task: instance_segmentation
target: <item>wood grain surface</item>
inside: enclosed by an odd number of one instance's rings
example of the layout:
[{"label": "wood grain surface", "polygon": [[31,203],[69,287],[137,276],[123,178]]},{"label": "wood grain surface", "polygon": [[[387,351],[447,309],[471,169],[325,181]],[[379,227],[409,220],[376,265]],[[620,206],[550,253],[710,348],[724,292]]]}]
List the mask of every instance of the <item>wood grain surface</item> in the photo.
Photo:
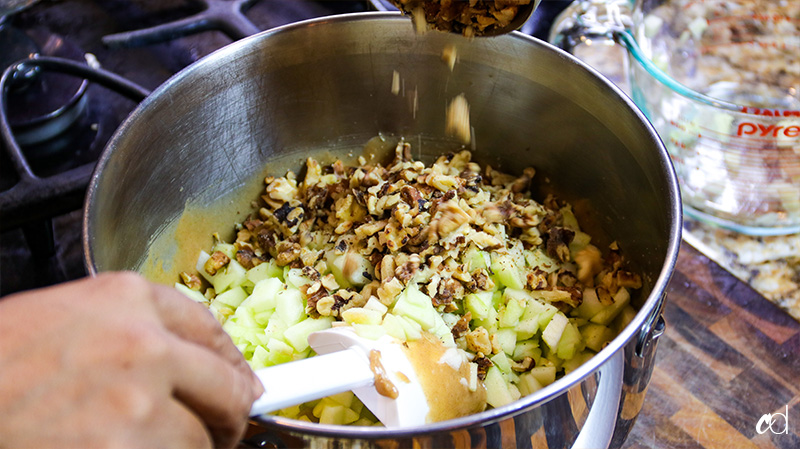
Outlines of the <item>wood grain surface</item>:
[{"label": "wood grain surface", "polygon": [[[624,446],[628,448],[701,448],[710,449],[767,448],[790,449],[800,448],[800,323],[684,242],[681,248],[677,268],[669,287],[664,315],[667,323],[666,332],[660,338],[655,368],[640,416]],[[760,434],[757,429],[759,421],[767,413],[772,414],[772,430],[762,424]]]}]

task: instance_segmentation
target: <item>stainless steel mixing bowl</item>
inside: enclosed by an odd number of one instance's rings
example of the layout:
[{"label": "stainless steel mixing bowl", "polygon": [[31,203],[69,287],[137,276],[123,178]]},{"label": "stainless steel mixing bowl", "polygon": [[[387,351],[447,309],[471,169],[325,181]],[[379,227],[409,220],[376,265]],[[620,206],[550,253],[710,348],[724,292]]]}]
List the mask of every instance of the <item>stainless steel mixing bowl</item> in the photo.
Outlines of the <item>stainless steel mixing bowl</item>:
[{"label": "stainless steel mixing bowl", "polygon": [[[568,200],[589,206],[594,231],[618,242],[645,281],[635,300],[641,310],[627,328],[594,358],[557,382],[507,406],[462,418],[406,430],[318,425],[274,417],[259,419],[290,447],[299,444],[315,447],[567,447],[620,446],[640,410],[652,368],[656,336],[664,329],[660,314],[680,242],[680,199],[675,176],[662,143],[642,114],[619,90],[577,59],[541,41],[519,34],[470,41],[445,32],[415,36],[410,21],[395,14],[367,13],[324,18],[274,29],[231,44],[180,72],[146,99],[121,126],[102,155],[90,186],[85,208],[84,241],[87,264],[91,272],[138,268],[150,250],[168,259],[181,250],[167,230],[180,219],[186,205],[223,204],[259,191],[264,166],[280,175],[287,165],[297,168],[307,153],[325,150],[342,155],[381,133],[410,137],[420,157],[458,146],[444,135],[446,102],[462,92],[470,103],[476,159],[514,173],[529,165],[537,167],[537,191],[551,190]],[[452,72],[441,59],[444,46],[456,45],[459,59]],[[216,215],[207,220],[229,229],[235,218]],[[391,89],[394,71],[401,75],[403,89],[395,96]]]}]

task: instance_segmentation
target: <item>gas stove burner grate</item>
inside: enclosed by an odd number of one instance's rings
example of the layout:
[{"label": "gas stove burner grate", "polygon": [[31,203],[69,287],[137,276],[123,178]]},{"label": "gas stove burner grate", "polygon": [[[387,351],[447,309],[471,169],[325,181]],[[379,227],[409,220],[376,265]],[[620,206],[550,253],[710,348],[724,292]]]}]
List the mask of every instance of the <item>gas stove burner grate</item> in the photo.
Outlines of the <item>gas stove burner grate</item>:
[{"label": "gas stove burner grate", "polygon": [[259,0],[195,0],[205,7],[201,12],[185,18],[144,29],[108,35],[102,38],[103,43],[112,48],[125,48],[142,46],[165,42],[201,32],[213,30],[219,30],[235,41],[262,31],[243,14]]},{"label": "gas stove burner grate", "polygon": [[140,102],[148,95],[148,91],[113,73],[68,59],[49,57],[34,57],[15,64],[8,68],[0,78],[0,137],[18,179],[16,183],[7,190],[0,192],[0,215],[3,219],[0,223],[0,230],[4,231],[38,219],[48,219],[59,214],[80,208],[96,161],[82,165],[46,178],[38,176],[33,170],[30,162],[15,139],[9,122],[7,100],[10,81],[18,73],[24,73],[35,68],[43,71],[63,73],[91,81],[117,92],[134,101]]}]

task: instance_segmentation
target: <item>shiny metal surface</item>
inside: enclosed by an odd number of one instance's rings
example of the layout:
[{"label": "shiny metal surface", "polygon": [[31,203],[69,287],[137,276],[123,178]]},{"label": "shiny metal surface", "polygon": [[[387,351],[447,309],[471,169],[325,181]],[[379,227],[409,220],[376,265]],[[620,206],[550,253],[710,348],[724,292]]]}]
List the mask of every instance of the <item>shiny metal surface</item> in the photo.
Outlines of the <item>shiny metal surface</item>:
[{"label": "shiny metal surface", "polygon": [[[620,91],[575,58],[547,44],[518,33],[490,39],[467,40],[444,32],[415,36],[407,19],[396,14],[370,13],[331,17],[274,29],[230,45],[177,74],[144,101],[118,131],[103,154],[89,188],[84,216],[84,245],[89,272],[137,268],[153,236],[180,217],[187,202],[207,203],[246,188],[268,163],[288,157],[300,162],[306,154],[324,149],[341,155],[380,133],[408,136],[422,158],[458,146],[444,136],[446,103],[462,92],[470,103],[476,159],[514,173],[529,165],[537,168],[538,191],[557,191],[562,198],[591,205],[594,232],[616,240],[644,276],[644,286],[635,300],[642,309],[631,324],[597,356],[561,380],[508,406],[455,420],[404,430],[316,425],[272,417],[261,420],[291,447],[296,443],[314,447],[412,447],[571,447],[595,402],[600,369],[613,373],[611,361],[622,359],[622,392],[601,406],[618,411],[605,430],[612,432],[611,446],[620,446],[638,414],[650,375],[656,345],[652,339],[680,242],[680,200],[675,177],[662,143],[644,117]],[[456,44],[460,58],[452,73],[440,57],[446,44]],[[396,69],[404,81],[404,93],[392,95],[392,74]],[[420,108],[411,107],[415,93]],[[581,436],[600,447],[606,444]],[[167,254],[177,248],[161,248]]]}]

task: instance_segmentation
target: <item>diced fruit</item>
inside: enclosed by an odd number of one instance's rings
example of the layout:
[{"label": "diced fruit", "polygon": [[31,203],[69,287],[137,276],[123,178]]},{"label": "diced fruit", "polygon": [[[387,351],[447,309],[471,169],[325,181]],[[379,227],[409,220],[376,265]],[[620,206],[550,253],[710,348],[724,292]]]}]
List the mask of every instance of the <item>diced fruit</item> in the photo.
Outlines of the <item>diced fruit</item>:
[{"label": "diced fruit", "polygon": [[405,289],[399,296],[392,309],[392,313],[409,318],[419,323],[423,330],[428,330],[434,327],[438,313],[433,307],[430,297],[420,291],[417,286],[412,284]]},{"label": "diced fruit", "polygon": [[575,355],[570,359],[564,361],[562,366],[565,370],[565,374],[569,373],[583,364],[591,358],[594,354],[589,351],[585,351]]},{"label": "diced fruit", "polygon": [[605,307],[600,301],[594,288],[586,288],[583,292],[581,304],[572,312],[575,315],[589,320]]},{"label": "diced fruit", "polygon": [[524,395],[528,395],[544,387],[542,386],[534,376],[529,373],[531,372],[527,372],[520,375],[520,379],[517,384],[520,393]]},{"label": "diced fruit", "polygon": [[606,343],[613,339],[616,335],[614,331],[608,327],[603,325],[593,323],[589,323],[580,328],[580,332],[585,343],[588,348],[596,352],[598,352],[604,347]]},{"label": "diced fruit", "polygon": [[[374,269],[368,259],[356,252],[349,252],[344,254],[331,256],[328,265],[337,282],[341,286],[362,286],[370,282],[369,276],[373,273]],[[363,274],[367,272],[367,277]]]},{"label": "diced fruit", "polygon": [[422,329],[419,323],[407,317],[399,317],[401,323],[403,327],[406,334],[406,340],[411,341],[419,340],[422,336]]},{"label": "diced fruit", "polygon": [[478,269],[487,268],[490,264],[490,258],[488,253],[479,249],[473,245],[468,248],[463,256],[465,264],[466,262],[469,266],[469,270],[472,271]]},{"label": "diced fruit", "polygon": [[620,288],[613,297],[614,301],[610,306],[606,306],[589,320],[593,323],[607,325],[630,303],[630,295],[626,288]]},{"label": "diced fruit", "polygon": [[538,268],[548,273],[556,272],[559,268],[559,263],[538,248],[533,250],[524,252],[525,259],[528,266],[532,268]]},{"label": "diced fruit", "polygon": [[450,327],[448,327],[441,315],[438,313],[434,313],[434,326],[430,329],[428,329],[428,332],[437,337],[438,337],[445,347],[455,347],[455,343]]},{"label": "diced fruit", "polygon": [[197,302],[203,303],[207,303],[209,302],[201,292],[194,290],[192,290],[185,285],[180,283],[175,283],[174,286],[176,289],[191,299]]},{"label": "diced fruit", "polygon": [[404,326],[401,319],[390,313],[387,313],[383,318],[382,325],[385,329],[387,334],[400,340],[406,340],[407,338]]},{"label": "diced fruit", "polygon": [[472,321],[473,325],[472,328],[483,327],[491,334],[494,334],[498,329],[498,325],[497,316],[498,314],[497,310],[494,306],[488,307],[488,316],[483,319],[473,319]]},{"label": "diced fruit", "polygon": [[500,352],[491,357],[490,359],[497,368],[503,373],[507,374],[511,372],[511,368],[510,361],[506,354],[504,352]]},{"label": "diced fruit", "polygon": [[517,339],[517,335],[515,329],[506,328],[505,329],[501,329],[496,332],[495,335],[501,347],[506,354],[512,355],[514,351]]},{"label": "diced fruit", "polygon": [[507,289],[504,294],[504,298],[507,298],[506,305],[505,307],[499,315],[498,320],[498,324],[501,328],[506,327],[512,327],[516,326],[525,310],[525,302],[512,295],[508,295],[508,291],[513,289]]},{"label": "diced fruit", "polygon": [[565,315],[561,312],[557,312],[546,326],[542,333],[542,339],[552,351],[556,351],[559,342],[566,327],[569,322]]},{"label": "diced fruit", "polygon": [[320,424],[344,425],[352,423],[359,419],[359,415],[352,410],[341,405],[327,405],[323,407],[319,417]]},{"label": "diced fruit", "polygon": [[215,290],[218,294],[225,291],[230,288],[239,286],[246,280],[246,269],[235,260],[231,259],[227,265],[218,271],[215,275],[211,277],[210,281]]},{"label": "diced fruit", "polygon": [[310,284],[313,282],[308,277],[303,274],[301,269],[297,268],[290,268],[287,266],[284,274],[286,283],[289,286],[298,289],[304,285]]},{"label": "diced fruit", "polygon": [[379,311],[360,307],[353,307],[342,312],[341,315],[344,321],[350,324],[360,324],[379,325],[383,320],[383,313]]},{"label": "diced fruit", "polygon": [[468,387],[471,392],[475,392],[477,389],[479,380],[478,377],[478,371],[479,365],[478,367],[477,363],[470,362],[469,365]]},{"label": "diced fruit", "polygon": [[299,352],[306,350],[309,347],[308,342],[308,336],[314,332],[330,328],[334,318],[328,317],[321,317],[317,319],[308,318],[287,328],[283,335],[287,342],[291,345]]},{"label": "diced fruit", "polygon": [[276,294],[283,288],[283,284],[279,279],[273,278],[268,278],[260,281],[255,284],[253,291],[243,303],[238,307],[251,310],[256,314],[267,312],[274,312],[276,305]]},{"label": "diced fruit", "polygon": [[275,296],[276,302],[276,313],[286,324],[290,326],[299,322],[306,316],[305,313],[302,295],[300,291],[294,288],[285,288],[278,291]]},{"label": "diced fruit", "polygon": [[623,309],[620,313],[614,320],[612,324],[612,330],[614,333],[614,335],[619,334],[633,319],[636,316],[637,312],[635,309],[628,304]]},{"label": "diced fruit", "polygon": [[383,315],[388,312],[388,307],[382,303],[380,301],[377,297],[371,296],[368,300],[364,307],[365,309],[378,311]]},{"label": "diced fruit", "polygon": [[531,369],[528,373],[532,376],[543,386],[549,385],[555,381],[556,373],[556,367],[551,365],[549,366],[538,366]]},{"label": "diced fruit", "polygon": [[531,296],[536,299],[543,301],[546,303],[563,302],[568,302],[571,298],[571,293],[565,290],[556,289],[554,290],[535,290],[531,291]]},{"label": "diced fruit", "polygon": [[512,357],[515,360],[520,361],[527,357],[531,357],[534,361],[538,362],[541,357],[542,350],[539,347],[538,341],[534,340],[524,340],[526,341],[521,341],[516,344],[514,350]]},{"label": "diced fruit", "polygon": [[537,332],[539,328],[539,323],[537,318],[530,318],[520,321],[515,327],[516,334],[518,340],[526,340],[532,338]]},{"label": "diced fruit", "polygon": [[557,348],[557,356],[564,360],[568,360],[574,357],[576,353],[584,348],[585,346],[581,339],[581,335],[576,326],[572,323],[568,323],[564,329]]},{"label": "diced fruit", "polygon": [[509,390],[508,385],[501,372],[497,367],[493,366],[488,369],[484,383],[486,389],[487,403],[493,407],[497,408],[505,405],[511,403],[513,399]]},{"label": "diced fruit", "polygon": [[283,270],[279,267],[273,258],[268,261],[260,264],[248,270],[245,276],[251,283],[256,284],[263,280],[272,279],[281,280],[283,275]]},{"label": "diced fruit", "polygon": [[385,328],[379,324],[360,324],[354,323],[352,325],[357,335],[370,340],[377,340],[383,336],[387,333]]},{"label": "diced fruit", "polygon": [[577,230],[573,239],[569,244],[569,248],[572,259],[574,260],[576,254],[585,248],[591,241],[591,237],[586,233]]},{"label": "diced fruit", "polygon": [[240,287],[235,287],[221,294],[217,295],[213,302],[217,304],[224,305],[228,306],[233,309],[237,308],[248,296],[246,292]]},{"label": "diced fruit", "polygon": [[521,272],[511,256],[507,254],[501,254],[493,253],[491,268],[499,282],[506,287],[514,289],[520,289],[524,288],[524,283],[522,279]]},{"label": "diced fruit", "polygon": [[480,320],[488,318],[489,314],[489,310],[492,306],[492,292],[482,291],[483,292],[471,293],[465,297],[465,307],[472,315],[473,319],[477,319]]},{"label": "diced fruit", "polygon": [[538,300],[532,300],[527,303],[526,309],[521,318],[523,320],[534,318],[538,321],[539,328],[543,330],[558,311],[556,307],[550,304],[545,303]]},{"label": "diced fruit", "polygon": [[508,384],[508,386],[509,392],[512,398],[512,401],[515,401],[519,399],[522,395],[520,391],[517,386],[517,383],[520,381],[516,378],[512,379],[512,383]]},{"label": "diced fruit", "polygon": [[566,228],[570,229],[574,231],[580,231],[580,229],[577,218],[575,216],[571,206],[567,205],[559,209],[562,219],[562,226]]},{"label": "diced fruit", "polygon": [[354,393],[350,391],[345,392],[332,395],[327,397],[327,399],[338,404],[348,408],[352,406],[354,398],[355,398]]},{"label": "diced fruit", "polygon": [[236,251],[235,245],[229,243],[223,242],[219,242],[212,248],[212,252],[220,251],[221,252],[231,259],[234,259]]}]

